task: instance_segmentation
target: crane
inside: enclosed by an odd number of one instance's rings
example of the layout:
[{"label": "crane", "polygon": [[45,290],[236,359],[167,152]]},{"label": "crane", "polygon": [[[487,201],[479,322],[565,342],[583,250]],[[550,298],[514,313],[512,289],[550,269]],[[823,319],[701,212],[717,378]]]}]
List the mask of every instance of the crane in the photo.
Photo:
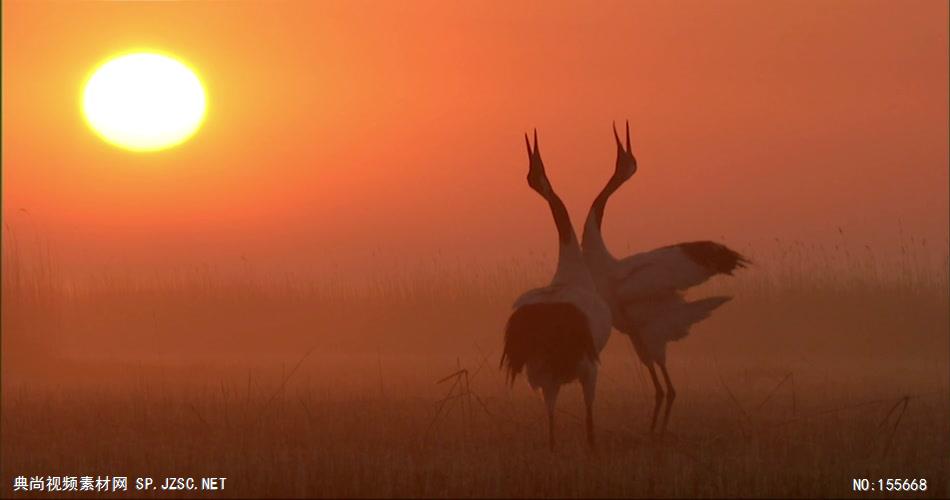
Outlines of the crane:
[{"label": "crane", "polygon": [[[717,308],[730,300],[731,296],[718,296],[687,302],[682,293],[689,288],[698,285],[719,274],[732,275],[735,270],[751,263],[747,258],[722,244],[711,241],[696,241],[679,243],[617,259],[608,250],[602,237],[602,224],[606,204],[610,196],[637,172],[637,162],[632,150],[628,122],[626,128],[626,144],[622,144],[615,125],[613,130],[617,149],[615,171],[591,205],[584,227],[582,247],[585,260],[600,293],[611,309],[614,328],[629,337],[640,360],[649,371],[655,390],[655,400],[650,429],[654,433],[660,406],[666,401],[661,432],[665,431],[676,393],[666,366],[666,347],[669,342],[679,340],[687,336],[692,325],[708,317]],[[657,366],[664,379],[666,390],[661,386],[656,371]]]},{"label": "crane", "polygon": [[524,371],[531,388],[541,390],[548,416],[549,446],[553,452],[555,445],[554,415],[556,402],[561,386],[578,379],[582,387],[586,411],[586,429],[588,445],[593,449],[595,444],[593,417],[593,405],[597,381],[599,354],[607,342],[611,327],[610,308],[598,294],[594,280],[588,270],[566,208],[548,181],[538,147],[537,134],[535,129],[533,149],[526,133],[525,138],[529,159],[528,185],[548,202],[558,233],[558,259],[555,275],[548,286],[527,291],[516,300],[506,326],[501,366],[506,372],[508,382],[513,385],[516,377]]}]

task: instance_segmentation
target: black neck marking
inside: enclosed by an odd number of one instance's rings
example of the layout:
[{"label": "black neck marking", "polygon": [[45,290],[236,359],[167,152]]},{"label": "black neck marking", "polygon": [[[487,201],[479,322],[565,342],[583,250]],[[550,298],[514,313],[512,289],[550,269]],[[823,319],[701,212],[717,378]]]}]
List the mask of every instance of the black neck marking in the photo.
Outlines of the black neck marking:
[{"label": "black neck marking", "polygon": [[571,224],[569,214],[562,200],[552,190],[546,198],[549,203],[554,221],[557,228],[559,240],[562,246],[570,243],[575,237],[573,228]]}]

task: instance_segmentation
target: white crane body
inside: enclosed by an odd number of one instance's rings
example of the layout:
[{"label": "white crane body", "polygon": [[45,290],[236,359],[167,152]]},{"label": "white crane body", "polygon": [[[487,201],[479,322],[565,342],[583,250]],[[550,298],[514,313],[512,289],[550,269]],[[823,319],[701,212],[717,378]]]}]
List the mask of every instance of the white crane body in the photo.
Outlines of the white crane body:
[{"label": "white crane body", "polygon": [[513,311],[507,323],[501,365],[505,368],[511,384],[520,373],[525,373],[531,387],[542,391],[549,419],[549,445],[554,449],[554,409],[561,386],[576,380],[582,385],[587,414],[586,425],[589,446],[594,447],[593,415],[592,410],[596,388],[599,354],[608,340],[612,323],[610,308],[598,293],[596,284],[588,269],[566,208],[549,184],[537,146],[537,135],[535,131],[534,150],[526,137],[530,164],[528,178],[529,185],[548,201],[558,233],[559,247],[557,268],[551,283],[547,286],[527,291],[514,302]]},{"label": "white crane body", "polygon": [[[719,274],[731,275],[735,270],[746,266],[750,261],[738,253],[721,244],[709,241],[686,242],[659,248],[620,259],[614,258],[604,243],[601,226],[607,201],[614,192],[636,172],[637,164],[632,152],[628,123],[625,148],[614,128],[617,151],[617,161],[614,173],[592,204],[585,222],[582,247],[585,260],[601,296],[609,304],[614,328],[629,337],[639,358],[649,371],[656,391],[656,402],[653,412],[651,431],[655,428],[660,405],[665,397],[667,403],[663,423],[665,430],[675,393],[666,366],[666,347],[669,342],[679,340],[687,336],[692,325],[706,318],[717,308],[732,299],[727,296],[717,296],[691,302],[684,299],[683,292]],[[666,392],[660,384],[654,366],[659,366],[666,383]]]}]

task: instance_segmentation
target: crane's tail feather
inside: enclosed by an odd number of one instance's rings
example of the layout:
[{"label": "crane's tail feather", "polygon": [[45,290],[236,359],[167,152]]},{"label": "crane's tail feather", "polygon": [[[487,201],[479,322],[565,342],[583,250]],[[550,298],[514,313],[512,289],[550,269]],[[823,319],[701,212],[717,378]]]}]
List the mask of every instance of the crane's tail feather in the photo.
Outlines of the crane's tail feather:
[{"label": "crane's tail feather", "polygon": [[595,362],[598,358],[586,315],[576,305],[566,302],[557,303],[532,303],[517,308],[509,318],[506,328],[503,353],[501,359],[500,367],[505,369],[508,381],[511,385],[529,361],[545,365],[555,378],[570,378],[575,371],[578,363],[585,358]]}]

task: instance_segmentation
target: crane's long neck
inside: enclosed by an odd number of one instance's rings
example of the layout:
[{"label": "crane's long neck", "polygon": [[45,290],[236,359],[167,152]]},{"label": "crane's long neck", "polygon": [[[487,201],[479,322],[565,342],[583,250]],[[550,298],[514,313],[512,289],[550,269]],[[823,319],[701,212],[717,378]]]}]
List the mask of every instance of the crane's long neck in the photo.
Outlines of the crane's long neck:
[{"label": "crane's long neck", "polygon": [[545,198],[549,204],[558,233],[559,245],[557,269],[552,284],[593,285],[593,281],[584,261],[576,235],[570,220],[569,214],[563,202],[552,190]]},{"label": "crane's long neck", "polygon": [[607,248],[602,236],[602,223],[607,202],[610,196],[626,181],[615,173],[610,179],[592,203],[585,223],[583,235],[583,247],[584,253],[588,260],[614,260]]}]

